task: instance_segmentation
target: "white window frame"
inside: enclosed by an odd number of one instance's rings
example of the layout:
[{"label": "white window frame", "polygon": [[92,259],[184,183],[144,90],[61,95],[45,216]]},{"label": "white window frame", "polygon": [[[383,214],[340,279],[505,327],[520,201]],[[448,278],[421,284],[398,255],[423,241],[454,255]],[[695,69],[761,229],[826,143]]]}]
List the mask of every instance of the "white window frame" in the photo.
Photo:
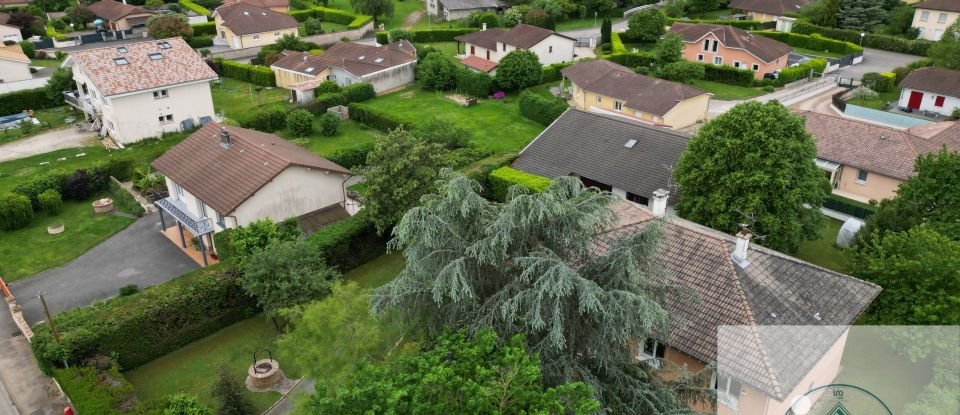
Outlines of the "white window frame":
[{"label": "white window frame", "polygon": [[178,197],[178,200],[180,200],[185,196],[183,188],[178,183],[174,182],[173,183],[175,192]]},{"label": "white window frame", "polygon": [[281,35],[279,31],[278,31],[274,33],[275,38],[276,37],[280,37],[280,35]]},{"label": "white window frame", "polygon": [[253,40],[258,40],[259,38],[259,34],[254,34],[252,37]]},{"label": "white window frame", "polygon": [[205,206],[204,202],[202,202],[199,198],[195,198],[196,206],[198,209],[198,214],[200,218],[204,218],[206,217]]},{"label": "white window frame", "polygon": [[[857,174],[856,179],[855,179],[857,183],[862,184],[866,184],[866,183],[869,178],[869,172],[865,170],[859,168]],[[863,178],[861,180],[861,176],[862,174]]]},{"label": "white window frame", "polygon": [[614,102],[614,110],[620,112],[618,111],[622,111],[622,102],[618,100]]},{"label": "white window frame", "polygon": [[[740,394],[743,390],[743,383],[735,379],[731,376],[725,375],[718,375],[715,371],[712,376],[711,384],[714,385],[717,392],[718,403],[728,407],[734,410],[738,410]],[[740,393],[733,395],[735,394],[730,393],[730,387],[734,382],[740,385]],[[720,380],[725,380],[723,387],[721,388]]]},{"label": "white window frame", "polygon": [[938,20],[937,23],[942,23],[940,24],[946,23],[948,15],[947,13],[940,12],[938,16]]},{"label": "white window frame", "polygon": [[548,47],[548,53],[552,53],[553,51],[553,46],[551,45],[549,46]]},{"label": "white window frame", "polygon": [[162,125],[168,124],[173,122],[173,115],[171,114],[167,114],[165,115],[161,115],[157,118],[161,126]]},{"label": "white window frame", "polygon": [[596,97],[596,103],[601,103],[602,101],[602,97],[598,95]]},{"label": "white window frame", "polygon": [[740,61],[734,61],[734,68],[740,69],[742,64]]},{"label": "white window frame", "polygon": [[929,19],[930,12],[928,11],[921,11],[920,17],[920,21],[923,22],[927,22]]},{"label": "white window frame", "polygon": [[757,64],[753,64],[752,66],[752,70],[756,72],[757,71],[759,71],[759,65]]},{"label": "white window frame", "polygon": [[716,65],[723,65],[723,57],[721,56],[714,56],[713,59],[713,64]]},{"label": "white window frame", "polygon": [[937,41],[941,40],[944,32],[943,29],[936,29],[934,30],[933,41]]},{"label": "white window frame", "polygon": [[169,90],[163,89],[159,90],[153,92],[154,99],[159,99],[166,98],[169,96],[168,91]]},{"label": "white window frame", "polygon": [[[636,357],[637,361],[647,364],[657,369],[661,368],[662,363],[661,359],[664,359],[667,346],[666,344],[652,338],[647,338],[638,344],[638,347]],[[653,342],[652,352],[648,353],[646,350],[646,346],[649,341]],[[663,356],[658,356],[657,350],[663,350]]]},{"label": "white window frame", "polygon": [[697,61],[701,62],[704,61],[704,55],[702,54],[698,54],[697,57]]}]

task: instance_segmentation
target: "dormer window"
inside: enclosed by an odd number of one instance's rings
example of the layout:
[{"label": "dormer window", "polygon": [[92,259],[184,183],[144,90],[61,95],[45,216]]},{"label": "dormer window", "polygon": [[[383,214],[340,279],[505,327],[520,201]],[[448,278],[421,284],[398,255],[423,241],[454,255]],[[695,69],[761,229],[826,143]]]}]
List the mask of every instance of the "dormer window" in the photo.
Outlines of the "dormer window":
[{"label": "dormer window", "polygon": [[164,58],[164,56],[160,53],[157,52],[153,53],[149,53],[148,56],[151,60],[159,60]]},{"label": "dormer window", "polygon": [[126,47],[120,46],[122,47],[118,47],[117,50],[120,53],[126,53],[128,51]]},{"label": "dormer window", "polygon": [[114,58],[114,62],[118,65],[126,65],[129,63],[126,58],[122,58]]},{"label": "dormer window", "polygon": [[315,67],[309,67],[305,69],[305,72],[312,73],[315,69]]},{"label": "dormer window", "polygon": [[172,48],[172,46],[169,42],[165,41],[163,41],[158,43],[158,47],[161,49],[168,49]]}]

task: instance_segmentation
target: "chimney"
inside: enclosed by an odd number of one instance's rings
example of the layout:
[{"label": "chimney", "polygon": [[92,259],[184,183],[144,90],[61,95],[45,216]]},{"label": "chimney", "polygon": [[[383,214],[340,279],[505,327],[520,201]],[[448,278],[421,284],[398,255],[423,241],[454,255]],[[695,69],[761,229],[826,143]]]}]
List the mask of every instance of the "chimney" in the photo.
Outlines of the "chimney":
[{"label": "chimney", "polygon": [[219,133],[220,141],[220,146],[226,149],[231,147],[232,143],[231,134],[227,131],[226,127],[222,127]]},{"label": "chimney", "polygon": [[487,30],[487,23],[482,23],[482,31],[483,31]]},{"label": "chimney", "polygon": [[736,241],[735,248],[731,256],[734,261],[743,268],[746,268],[750,263],[747,257],[749,246],[749,242],[752,234],[751,233],[746,225],[741,225],[741,230],[736,235]]},{"label": "chimney", "polygon": [[661,217],[665,216],[666,212],[667,203],[669,195],[669,191],[663,189],[659,189],[653,192],[653,197],[650,201],[650,208],[656,217]]},{"label": "chimney", "polygon": [[303,62],[307,62],[308,61],[308,57],[309,56],[305,55],[303,57],[302,56]]}]

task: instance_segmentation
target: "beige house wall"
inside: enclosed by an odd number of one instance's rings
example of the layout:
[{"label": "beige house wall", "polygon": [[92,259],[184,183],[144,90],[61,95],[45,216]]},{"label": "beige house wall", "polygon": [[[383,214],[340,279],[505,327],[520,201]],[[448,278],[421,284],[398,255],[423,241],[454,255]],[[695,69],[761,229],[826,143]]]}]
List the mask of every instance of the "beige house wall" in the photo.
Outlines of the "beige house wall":
[{"label": "beige house wall", "polygon": [[297,166],[293,166],[286,169],[239,206],[232,214],[239,226],[244,226],[258,219],[269,218],[276,222],[302,215],[335,204],[344,202],[345,195],[342,184],[350,175]]},{"label": "beige house wall", "polygon": [[32,76],[30,72],[28,63],[16,61],[0,58],[0,82],[7,83],[32,79]]},{"label": "beige house wall", "polygon": [[751,11],[744,11],[747,16],[747,20],[753,20],[761,22],[767,22],[776,20],[780,16],[776,15],[759,12]]},{"label": "beige house wall", "polygon": [[710,95],[703,95],[687,99],[679,103],[663,117],[631,108],[623,104],[620,111],[615,109],[618,99],[584,90],[575,84],[571,84],[572,101],[577,108],[587,110],[594,108],[621,114],[644,121],[657,124],[663,124],[674,129],[683,128],[707,119]]},{"label": "beige house wall", "polygon": [[218,13],[215,17],[216,36],[219,41],[233,49],[241,49],[254,47],[271,45],[285,35],[290,34],[298,37],[298,28],[292,28],[269,32],[243,35],[237,36],[229,27],[223,26],[223,20]]},{"label": "beige house wall", "polygon": [[10,40],[14,41],[19,42],[23,40],[20,29],[14,26],[4,24],[0,24],[0,42]]},{"label": "beige house wall", "polygon": [[[718,38],[712,34],[708,35],[694,43],[686,43],[683,52],[684,59],[691,62],[714,63],[714,58],[718,56],[722,58],[722,65],[731,66],[735,66],[735,62],[740,62],[740,69],[750,70],[754,72],[755,79],[762,79],[765,73],[771,73],[784,68],[788,62],[788,54],[769,63],[764,62],[752,54],[742,49],[734,49],[728,48],[721,42],[718,47],[717,52],[712,52],[712,42]],[[710,38],[711,46],[709,50],[703,50],[704,40]],[[752,66],[756,64],[758,68],[755,71]],[[699,58],[702,54],[702,60]]]},{"label": "beige house wall", "polygon": [[912,27],[920,29],[919,39],[923,39],[935,41],[940,40],[946,29],[960,18],[960,13],[956,12],[924,9],[917,8],[915,12],[913,20]]},{"label": "beige house wall", "polygon": [[664,123],[675,129],[684,128],[702,121],[707,121],[709,106],[711,95],[707,94],[689,98],[680,102],[663,117],[663,123]]},{"label": "beige house wall", "polygon": [[141,17],[147,17],[152,16],[152,13],[140,13],[136,14],[132,14],[124,17],[115,22],[112,22],[115,30],[128,30],[132,28],[132,25],[130,24],[128,19],[131,19]]},{"label": "beige house wall", "polygon": [[309,76],[301,73],[271,66],[271,68],[275,74],[277,87],[288,89],[290,89],[290,85],[318,78],[326,80],[330,73],[330,69],[327,68],[313,76]]},{"label": "beige house wall", "polygon": [[896,194],[897,189],[902,180],[879,174],[872,172],[868,172],[867,179],[864,183],[857,180],[859,168],[844,165],[839,168],[835,174],[838,178],[835,179],[836,185],[834,189],[834,193],[846,197],[867,203],[871,200],[875,200],[879,201],[885,199],[893,198]]}]

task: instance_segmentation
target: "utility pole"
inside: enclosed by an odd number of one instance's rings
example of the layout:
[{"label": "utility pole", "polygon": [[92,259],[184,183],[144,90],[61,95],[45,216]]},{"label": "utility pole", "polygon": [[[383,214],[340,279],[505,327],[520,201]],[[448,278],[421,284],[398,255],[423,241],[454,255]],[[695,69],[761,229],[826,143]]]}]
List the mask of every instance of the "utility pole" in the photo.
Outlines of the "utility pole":
[{"label": "utility pole", "polygon": [[51,329],[51,331],[55,341],[59,342],[60,340],[59,335],[57,331],[52,317],[50,313],[46,302],[44,296],[44,292],[42,291],[37,294],[40,300],[46,317]]}]

